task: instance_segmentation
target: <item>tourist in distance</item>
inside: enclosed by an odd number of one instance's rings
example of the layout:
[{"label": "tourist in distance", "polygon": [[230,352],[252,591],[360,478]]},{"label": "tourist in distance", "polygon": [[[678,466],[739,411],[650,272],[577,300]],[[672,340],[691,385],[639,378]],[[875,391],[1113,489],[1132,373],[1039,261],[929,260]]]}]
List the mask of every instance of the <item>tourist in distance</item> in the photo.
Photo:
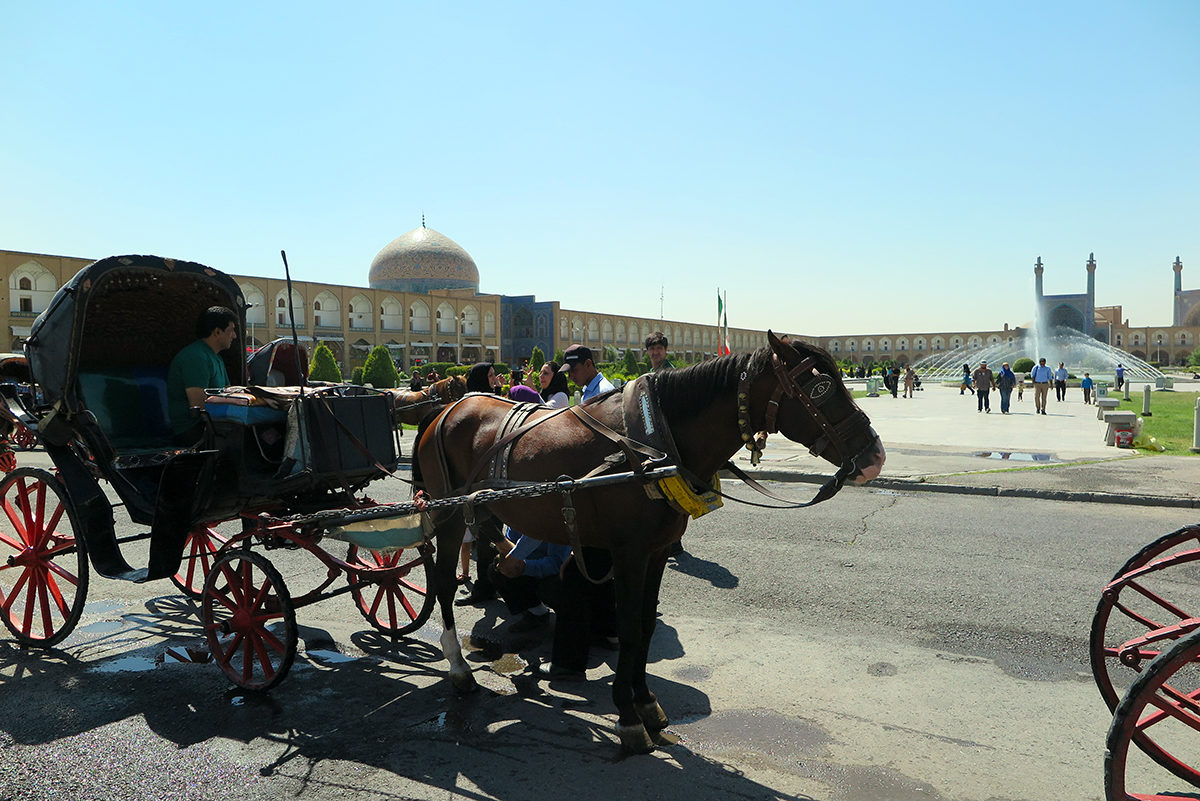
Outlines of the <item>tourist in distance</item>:
[{"label": "tourist in distance", "polygon": [[1083,392],[1084,401],[1085,405],[1091,405],[1092,401],[1091,395],[1093,387],[1093,381],[1090,377],[1090,373],[1085,372],[1082,380],[1081,381],[1081,388]]},{"label": "tourist in distance", "polygon": [[650,372],[656,372],[666,369],[671,369],[675,366],[670,362],[667,356],[668,341],[665,335],[660,331],[656,331],[645,338],[644,344],[645,352],[650,365]]},{"label": "tourist in distance", "polygon": [[1052,371],[1046,364],[1046,360],[1043,356],[1031,372],[1031,379],[1034,385],[1035,399],[1035,413],[1046,415],[1045,407],[1048,397],[1048,392],[1052,376]]},{"label": "tourist in distance", "polygon": [[566,374],[575,384],[581,388],[581,403],[586,403],[601,394],[615,389],[611,382],[596,369],[591,349],[581,344],[573,344],[564,352],[564,363],[559,371]]},{"label": "tourist in distance", "polygon": [[990,413],[990,390],[994,382],[994,374],[988,367],[986,361],[981,361],[980,365],[971,376],[977,398],[978,412],[985,412]]},{"label": "tourist in distance", "polygon": [[911,365],[906,365],[904,375],[904,392],[903,397],[908,398],[912,398],[915,387],[916,378],[916,374]]},{"label": "tourist in distance", "polygon": [[1056,394],[1056,400],[1060,402],[1065,400],[1066,396],[1066,385],[1069,374],[1063,362],[1061,362],[1054,374],[1054,379]]},{"label": "tourist in distance", "polygon": [[962,366],[962,379],[960,389],[960,395],[964,394],[964,392],[969,391],[974,394],[971,384],[971,375],[969,365],[964,363]]},{"label": "tourist in distance", "polygon": [[1124,382],[1124,377],[1125,369],[1121,363],[1118,363],[1115,373],[1116,385],[1116,389],[1119,390],[1123,388]]},{"label": "tourist in distance", "polygon": [[996,384],[1000,397],[1000,409],[1002,414],[1010,414],[1010,403],[1012,391],[1017,384],[1017,377],[1010,367],[1009,362],[1004,362],[1000,371],[996,377]]},{"label": "tourist in distance", "polygon": [[884,369],[883,382],[886,390],[890,392],[893,398],[898,398],[899,371],[897,367],[890,370]]}]

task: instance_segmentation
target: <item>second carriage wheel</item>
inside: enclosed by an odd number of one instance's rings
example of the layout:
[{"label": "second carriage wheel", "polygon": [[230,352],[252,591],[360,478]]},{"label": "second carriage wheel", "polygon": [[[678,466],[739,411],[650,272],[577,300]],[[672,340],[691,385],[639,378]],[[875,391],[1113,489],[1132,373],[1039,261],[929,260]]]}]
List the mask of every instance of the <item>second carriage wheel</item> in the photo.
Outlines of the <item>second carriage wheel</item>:
[{"label": "second carriage wheel", "polygon": [[1200,787],[1200,761],[1197,757],[1197,741],[1200,736],[1200,664],[1196,661],[1200,653],[1200,630],[1176,641],[1146,666],[1117,706],[1107,737],[1105,760],[1105,783],[1107,798],[1114,801],[1124,801],[1128,798],[1157,798],[1161,796],[1141,796],[1126,793],[1127,765],[1131,742],[1169,771],[1196,787]]},{"label": "second carriage wheel", "polygon": [[297,627],[290,596],[280,575],[265,557],[247,550],[238,549],[219,556],[206,578],[201,599],[201,617],[206,639],[215,662],[236,685],[249,690],[265,690],[278,684],[287,674],[294,660],[297,647]]},{"label": "second carriage wheel", "polygon": [[194,600],[198,600],[202,597],[204,581],[216,559],[216,555],[228,540],[218,532],[215,524],[199,524],[190,531],[183,552],[183,561],[178,572],[171,577],[174,584],[183,594]]},{"label": "second carriage wheel", "polygon": [[77,527],[73,509],[67,499],[64,486],[57,477],[48,471],[32,468],[17,468],[0,480],[0,601],[0,619],[19,641],[28,645],[53,646],[68,636],[79,621],[86,598],[88,583],[88,563],[84,541],[76,539]]},{"label": "second carriage wheel", "polygon": [[366,586],[354,589],[352,593],[357,607],[366,620],[379,631],[395,635],[403,635],[419,629],[429,618],[435,601],[433,561],[430,546],[403,549],[388,554],[350,545],[346,560],[350,565],[361,566],[363,570],[346,574],[352,585],[364,581],[372,582]]},{"label": "second carriage wheel", "polygon": [[[1102,593],[1092,620],[1090,639],[1090,655],[1092,671],[1099,690],[1110,710],[1115,709],[1122,695],[1147,663],[1168,647],[1187,627],[1177,632],[1170,628],[1200,615],[1200,526],[1189,526],[1163,536],[1147,545],[1127,561]],[[1173,635],[1158,642],[1148,642],[1126,650],[1122,661],[1121,646],[1160,629]]]}]

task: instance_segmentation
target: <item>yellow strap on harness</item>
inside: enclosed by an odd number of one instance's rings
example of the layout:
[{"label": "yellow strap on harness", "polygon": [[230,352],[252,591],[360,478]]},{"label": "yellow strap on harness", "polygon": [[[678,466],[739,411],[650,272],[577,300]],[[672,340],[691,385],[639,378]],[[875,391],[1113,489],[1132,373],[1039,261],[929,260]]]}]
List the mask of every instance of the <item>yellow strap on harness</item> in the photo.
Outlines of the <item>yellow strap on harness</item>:
[{"label": "yellow strap on harness", "polygon": [[657,483],[662,494],[674,507],[695,519],[723,507],[723,501],[717,493],[720,489],[720,478],[715,473],[712,478],[712,489],[701,494],[695,493],[684,479],[677,475],[659,479]]}]

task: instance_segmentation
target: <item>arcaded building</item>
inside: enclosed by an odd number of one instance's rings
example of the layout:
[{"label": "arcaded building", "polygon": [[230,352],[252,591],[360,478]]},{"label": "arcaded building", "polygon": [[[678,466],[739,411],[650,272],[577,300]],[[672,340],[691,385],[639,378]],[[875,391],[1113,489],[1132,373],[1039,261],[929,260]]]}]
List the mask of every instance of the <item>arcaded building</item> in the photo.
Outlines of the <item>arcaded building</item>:
[{"label": "arcaded building", "polygon": [[[490,361],[520,364],[537,346],[548,357],[579,342],[604,355],[609,349],[619,358],[630,348],[641,358],[643,340],[654,331],[665,332],[672,353],[690,362],[717,355],[719,331],[716,325],[564,308],[555,300],[539,300],[533,295],[479,293],[479,269],[470,254],[453,240],[423,224],[386,244],[367,268],[368,287],[294,281],[292,301],[297,331],[303,342],[328,344],[346,375],[377,345],[384,345],[403,369],[429,361],[468,363]],[[1035,264],[1039,302],[1048,319],[1075,327],[1150,362],[1183,364],[1200,338],[1200,290],[1182,291],[1182,260],[1175,259],[1175,322],[1169,326],[1132,327],[1119,306],[1095,306],[1096,259],[1090,255],[1086,262],[1086,294],[1041,296],[1041,258]],[[856,334],[848,336],[825,336],[790,331],[794,339],[823,346],[839,360],[859,364],[887,360],[909,363],[947,350],[971,350],[1015,340],[1021,331],[1006,324],[995,330]],[[36,316],[44,310],[58,288],[94,259],[0,250],[0,265],[8,311],[8,348],[18,351]],[[246,340],[251,347],[291,334],[286,283],[283,279],[235,275],[248,303]],[[765,329],[730,328],[729,345],[736,353],[765,345]]]}]

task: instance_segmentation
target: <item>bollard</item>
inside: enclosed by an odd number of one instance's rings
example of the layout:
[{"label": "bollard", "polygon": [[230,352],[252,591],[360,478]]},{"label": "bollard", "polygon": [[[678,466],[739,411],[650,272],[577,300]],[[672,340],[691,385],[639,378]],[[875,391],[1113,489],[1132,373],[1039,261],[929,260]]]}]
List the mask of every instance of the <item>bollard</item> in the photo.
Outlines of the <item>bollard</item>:
[{"label": "bollard", "polygon": [[1124,389],[1124,401],[1131,401],[1130,392],[1130,384],[1127,380],[1123,385]]},{"label": "bollard", "polygon": [[1200,396],[1196,401],[1194,415],[1194,427],[1193,444],[1191,451],[1195,453],[1200,453]]},{"label": "bollard", "polygon": [[1151,388],[1149,384],[1144,385],[1143,400],[1143,407],[1142,416],[1147,417],[1152,416],[1150,409]]}]

